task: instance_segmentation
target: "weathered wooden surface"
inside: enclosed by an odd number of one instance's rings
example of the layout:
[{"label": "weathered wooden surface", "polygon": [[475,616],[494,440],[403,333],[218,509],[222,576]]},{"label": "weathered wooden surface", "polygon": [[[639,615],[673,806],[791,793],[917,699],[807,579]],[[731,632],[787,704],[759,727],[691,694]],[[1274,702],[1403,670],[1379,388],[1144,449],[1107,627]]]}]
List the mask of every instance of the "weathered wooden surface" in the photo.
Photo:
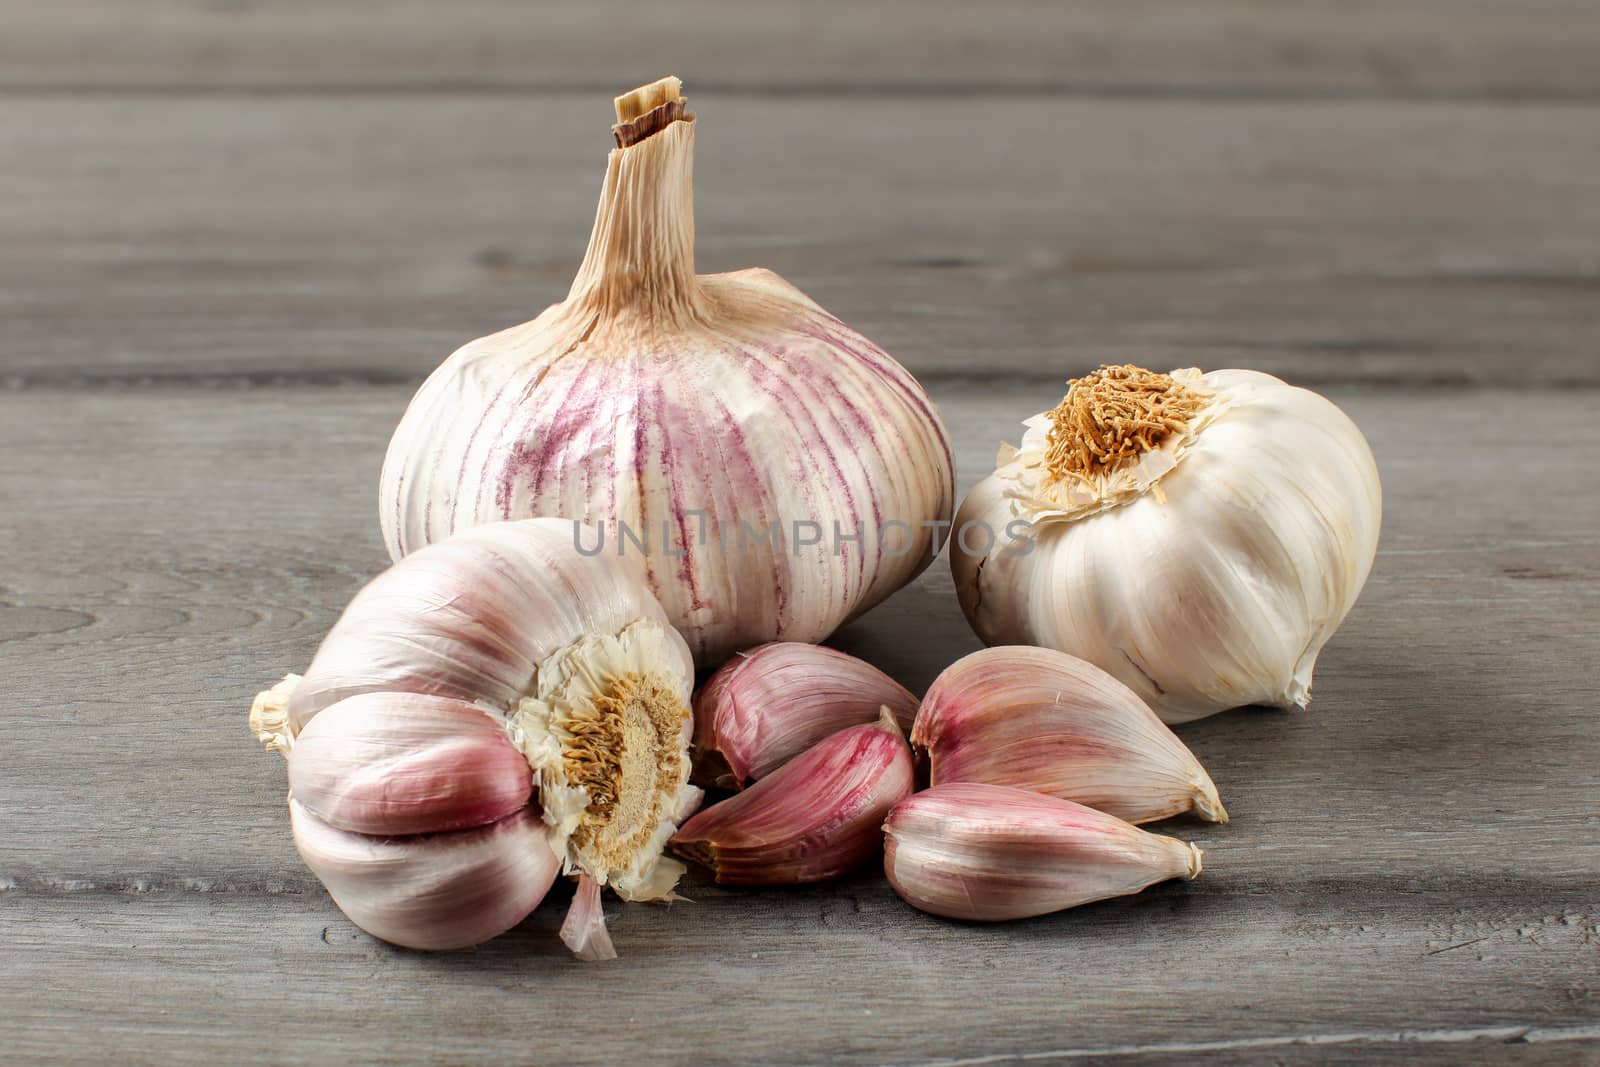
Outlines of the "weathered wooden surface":
[{"label": "weathered wooden surface", "polygon": [[1594,54],[1600,11],[1590,0],[1367,0],[1337,3],[1300,0],[889,0],[812,0],[798,4],[753,4],[700,0],[645,5],[621,0],[531,5],[515,0],[454,0],[444,8],[427,0],[294,0],[55,0],[0,2],[0,86],[184,89],[223,86],[269,91],[356,88],[408,91],[466,87],[499,90],[584,86],[605,94],[656,75],[663,66],[706,86],[739,85],[786,93],[911,91],[944,95],[1012,90],[1138,95],[1179,91],[1229,96],[1258,94],[1591,97],[1600,92]]},{"label": "weathered wooden surface", "polygon": [[[698,110],[697,259],[703,271],[769,266],[923,374],[1039,374],[1106,361],[1257,367],[1313,384],[1338,381],[1596,383],[1600,373],[1600,107],[1481,103],[1227,101],[799,99],[692,93]],[[0,144],[9,145],[9,210],[0,214],[3,373],[35,380],[205,375],[415,381],[464,340],[528,318],[564,295],[586,243],[609,142],[607,96],[546,94],[507,98],[461,94],[417,97],[0,97]]]},{"label": "weathered wooden surface", "polygon": [[[314,4],[0,0],[0,677],[0,1052],[8,1062],[466,1061],[920,1064],[1188,1060],[1583,1063],[1600,1060],[1600,470],[1600,4],[1425,1],[1342,5],[1211,0],[1056,4],[590,5],[533,16],[525,4]],[[1384,539],[1370,585],[1323,659],[1307,714],[1236,711],[1181,730],[1222,786],[1231,825],[1170,824],[1207,849],[1202,879],[1028,923],[978,928],[916,914],[873,876],[788,893],[735,893],[696,883],[674,908],[607,904],[622,960],[601,967],[570,962],[554,939],[565,891],[508,937],[443,958],[391,950],[351,927],[297,860],[286,830],[283,763],[257,748],[243,720],[253,690],[304,663],[349,596],[385,562],[373,515],[378,461],[415,381],[456,343],[527,316],[563,293],[586,237],[607,143],[608,95],[670,68],[684,76],[701,117],[698,183],[701,269],[772,266],[926,378],[956,437],[962,489],[976,481],[1019,419],[1054,403],[1060,379],[1103,360],[1260,367],[1327,390],[1369,434],[1386,484]],[[917,688],[975,645],[941,564],[837,639]]]}]

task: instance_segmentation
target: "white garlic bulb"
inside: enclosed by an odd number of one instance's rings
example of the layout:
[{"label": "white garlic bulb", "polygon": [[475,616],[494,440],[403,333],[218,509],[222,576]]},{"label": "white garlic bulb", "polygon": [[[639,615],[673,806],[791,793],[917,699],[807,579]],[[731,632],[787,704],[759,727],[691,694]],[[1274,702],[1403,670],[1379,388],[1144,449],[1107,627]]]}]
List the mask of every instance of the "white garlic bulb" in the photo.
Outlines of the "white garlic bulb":
[{"label": "white garlic bulb", "polygon": [[685,866],[662,854],[668,839],[702,797],[689,782],[693,666],[689,650],[646,587],[636,560],[584,556],[574,548],[574,523],[559,518],[481,525],[408,556],[361,589],[327,636],[303,678],[293,676],[258,697],[250,718],[259,739],[289,759],[294,837],[303,857],[351,919],[375,935],[415,948],[456,947],[493,937],[518,922],[540,901],[558,869],[579,875],[582,886],[563,934],[584,958],[603,958],[609,949],[597,889],[606,884],[626,899],[667,900]]},{"label": "white garlic bulb", "polygon": [[900,364],[771,272],[759,269],[699,277],[694,273],[691,168],[695,126],[673,77],[618,99],[616,136],[586,257],[566,298],[531,321],[467,343],[436,370],[416,394],[392,438],[381,477],[380,514],[385,541],[394,559],[477,523],[539,515],[564,516],[602,527],[605,554],[644,555],[648,582],[702,666],[716,666],[735,651],[773,640],[817,642],[909,581],[932,560],[954,499],[953,462],[946,430],[928,395]]},{"label": "white garlic bulb", "polygon": [[1073,383],[1060,407],[1028,420],[1020,448],[1002,447],[995,472],[973,490],[957,513],[950,560],[963,611],[978,634],[989,644],[1033,644],[1060,650],[1095,664],[1125,684],[1170,724],[1244,705],[1306,706],[1317,656],[1356,600],[1374,561],[1381,519],[1381,487],[1372,452],[1355,424],[1328,399],[1259,372],[1178,370],[1167,376],[1134,367],[1105,367]]}]

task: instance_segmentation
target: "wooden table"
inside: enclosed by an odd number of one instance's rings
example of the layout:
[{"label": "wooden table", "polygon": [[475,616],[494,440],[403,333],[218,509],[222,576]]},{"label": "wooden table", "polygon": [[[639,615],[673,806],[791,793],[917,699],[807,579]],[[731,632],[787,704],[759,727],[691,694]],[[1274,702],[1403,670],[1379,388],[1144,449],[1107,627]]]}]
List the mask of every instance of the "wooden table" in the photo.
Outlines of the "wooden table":
[{"label": "wooden table", "polygon": [[[1600,737],[1595,729],[1600,598],[1600,4],[1576,2],[1251,3],[1238,0],[1008,4],[587,5],[541,16],[508,2],[271,5],[250,0],[0,2],[0,709],[0,1056],[9,1062],[411,1061],[997,1064],[1100,1060],[1180,1063],[1205,1050],[1234,1061],[1593,1062],[1600,1057]],[[373,503],[388,434],[421,376],[460,341],[527,317],[562,294],[581,253],[603,167],[610,95],[670,70],[683,75],[701,120],[697,186],[701,270],[769,265],[899,356],[936,395],[957,442],[961,489],[988,471],[995,445],[1097,362],[1256,367],[1327,392],[1361,424],[1380,459],[1388,513],[1373,579],[1322,661],[1308,713],[1232,712],[1181,730],[1222,786],[1232,824],[1175,826],[1208,850],[1202,879],[1030,922],[977,928],[912,912],[873,874],[794,892],[738,893],[692,883],[692,905],[607,906],[621,961],[581,966],[554,939],[566,889],[518,930],[477,950],[435,957],[391,949],[353,928],[297,859],[287,832],[282,761],[259,751],[244,722],[251,693],[308,657],[351,593],[385,564]],[[836,639],[915,686],[973,647],[943,563]]]}]

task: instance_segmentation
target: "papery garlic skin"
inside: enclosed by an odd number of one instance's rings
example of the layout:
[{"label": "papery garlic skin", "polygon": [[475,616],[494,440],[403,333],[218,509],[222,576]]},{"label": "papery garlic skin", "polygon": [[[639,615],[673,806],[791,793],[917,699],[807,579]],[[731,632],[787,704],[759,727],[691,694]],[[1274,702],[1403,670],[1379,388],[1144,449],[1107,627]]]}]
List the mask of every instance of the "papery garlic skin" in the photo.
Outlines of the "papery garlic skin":
[{"label": "papery garlic skin", "polygon": [[877,721],[882,708],[888,707],[903,732],[909,732],[917,713],[918,699],[886,674],[862,660],[831,648],[795,642],[778,642],[737,654],[708,679],[694,698],[696,780],[725,789],[738,789],[751,780],[759,779],[832,734],[847,727]]},{"label": "papery garlic skin", "polygon": [[[569,520],[535,519],[479,526],[407,557],[361,589],[325,639],[307,671],[258,696],[250,721],[260,740],[288,757],[300,851],[354,921],[378,936],[423,948],[461,941],[432,884],[448,885],[485,912],[482,926],[461,920],[474,934],[501,921],[512,905],[482,901],[461,882],[478,867],[508,883],[511,903],[531,911],[532,868],[511,866],[500,854],[505,836],[525,844],[530,825],[563,871],[612,886],[627,899],[668,899],[684,865],[662,854],[668,838],[699,802],[700,791],[689,784],[693,663],[688,649],[646,587],[637,560],[585,556],[574,547]],[[592,958],[606,941],[598,907],[585,910],[583,945]],[[435,936],[421,929],[430,915],[447,929]]]},{"label": "papery garlic skin", "polygon": [[297,850],[343,912],[367,933],[402,947],[434,951],[468,947],[493,938],[521,922],[543,899],[561,868],[560,858],[549,848],[542,823],[530,808],[487,826],[438,834],[396,837],[375,837],[341,830],[324,823],[291,798],[291,824]]},{"label": "papery garlic skin", "polygon": [[325,709],[296,736],[289,772],[290,791],[303,808],[327,824],[346,831],[382,836],[440,832],[482,825],[507,817],[528,805],[533,793],[533,776],[527,761],[508,737],[503,720],[477,706],[449,698],[409,693],[367,693],[348,698]]},{"label": "papery garlic skin", "polygon": [[[776,639],[816,643],[908,582],[930,562],[939,545],[930,523],[948,519],[954,498],[952,453],[946,430],[928,395],[902,366],[769,270],[698,276],[694,273],[691,168],[695,125],[668,79],[643,101],[619,102],[619,119],[640,118],[637,108],[670,96],[678,111],[658,131],[612,152],[587,254],[566,299],[529,322],[467,343],[435,371],[419,390],[393,435],[381,477],[380,514],[385,541],[395,559],[477,523],[534,515],[560,515],[605,527],[604,553],[645,556],[648,583],[702,666],[715,667],[735,651]],[[647,547],[625,540],[620,523]]]},{"label": "papery garlic skin", "polygon": [[593,877],[586,874],[580,877],[577,891],[560,930],[560,937],[577,959],[588,961],[602,961],[618,958],[605,923],[600,885]]},{"label": "papery garlic skin", "polygon": [[[1372,453],[1355,424],[1327,398],[1249,370],[1197,371],[1174,371],[1170,377],[1205,400],[1201,412],[1181,431],[1107,478],[1057,478],[1048,465],[1050,413],[1030,419],[1020,449],[1002,448],[995,473],[975,487],[958,512],[955,529],[994,530],[995,544],[976,533],[952,539],[951,566],[962,607],[976,632],[989,644],[1031,644],[1057,649],[1097,665],[1128,686],[1168,724],[1187,721],[1240,705],[1306,706],[1317,656],[1356,600],[1374,561],[1381,520],[1381,486]],[[1026,540],[1007,540],[1002,532],[1013,522],[1026,526]]]},{"label": "papery garlic skin", "polygon": [[865,863],[881,849],[883,820],[892,808],[914,790],[914,772],[911,754],[892,714],[884,708],[877,722],[848,728],[833,734],[740,793],[705,810],[688,820],[671,840],[674,851],[712,870],[718,883],[736,885],[793,885],[837,877]]},{"label": "papery garlic skin", "polygon": [[939,675],[922,702],[911,737],[912,744],[928,753],[930,785],[971,782],[1010,786],[1074,801],[1135,824],[1160,820],[1191,811],[1212,822],[1228,820],[1215,785],[1193,754],[1130,689],[1090,663],[1051,649],[1001,645],[965,656]]},{"label": "papery garlic skin", "polygon": [[918,793],[897,805],[886,822],[885,872],[899,896],[921,910],[954,919],[1000,921],[1037,916],[1104,899],[1131,894],[1168,878],[1197,878],[1202,866],[1201,851],[1192,844],[1143,831],[1106,813],[1054,797],[996,785],[954,782]]}]

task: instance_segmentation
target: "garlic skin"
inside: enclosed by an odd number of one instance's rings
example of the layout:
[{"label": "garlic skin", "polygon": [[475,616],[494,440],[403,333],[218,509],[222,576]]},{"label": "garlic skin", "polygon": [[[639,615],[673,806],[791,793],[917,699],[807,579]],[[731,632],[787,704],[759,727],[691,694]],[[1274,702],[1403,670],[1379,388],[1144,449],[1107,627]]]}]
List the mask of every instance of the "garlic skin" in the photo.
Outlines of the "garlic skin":
[{"label": "garlic skin", "polygon": [[911,729],[919,705],[917,698],[883,672],[860,659],[826,647],[793,642],[771,643],[736,655],[708,679],[694,698],[696,780],[706,785],[735,790],[767,774],[830,735],[849,726],[877,721],[882,708],[888,707],[903,733]]},{"label": "garlic skin", "polygon": [[[370,933],[418,948],[460,941],[459,928],[477,934],[521,906],[511,926],[536,905],[530,859],[512,865],[501,854],[513,838],[523,850],[534,827],[563,872],[613,886],[626,899],[669,899],[684,866],[662,854],[672,831],[700,803],[700,790],[688,784],[693,658],[645,586],[636,560],[584,556],[573,547],[573,523],[557,518],[482,525],[413,554],[377,577],[358,593],[323,642],[303,678],[291,677],[257,698],[250,719],[259,739],[289,758],[297,846],[349,916]],[[481,869],[484,881],[505,881],[511,903],[490,902],[462,886]],[[588,951],[607,944],[597,906],[583,915]],[[451,914],[438,884],[452,888],[460,907],[482,910],[481,922]],[[420,928],[430,922],[441,927],[436,937]]]},{"label": "garlic skin", "polygon": [[599,882],[586,874],[580,877],[577,891],[558,935],[578,960],[601,961],[618,958],[605,923]]},{"label": "garlic skin", "polygon": [[835,733],[742,792],[703,811],[685,823],[671,840],[675,852],[712,870],[718,883],[734,885],[793,885],[834,878],[863,864],[881,849],[883,818],[915,788],[912,757],[893,715],[885,707],[876,723],[851,727]]},{"label": "garlic skin", "polygon": [[[1356,425],[1328,399],[1257,372],[1179,370],[1166,377],[1134,368],[1105,368],[1077,383],[1100,383],[1105,433],[1112,434],[1131,396],[1118,393],[1119,379],[1168,379],[1197,408],[1109,471],[1064,471],[1061,460],[1084,445],[1070,424],[1052,432],[1060,408],[1028,420],[1020,449],[1002,448],[995,472],[966,497],[955,523],[950,562],[962,608],[975,631],[988,644],[1033,644],[1070,653],[1107,671],[1139,695],[1166,723],[1181,723],[1245,704],[1306,707],[1317,657],[1355,601],[1373,565],[1381,521],[1381,486],[1372,453]],[[1008,541],[1003,533],[1011,523],[1030,524],[1024,540]],[[969,524],[984,524],[998,536],[991,546],[980,533],[959,533]]]},{"label": "garlic skin", "polygon": [[290,811],[295,844],[301,856],[346,915],[369,934],[402,947],[433,951],[465,948],[493,938],[521,922],[543,899],[561,868],[561,860],[549,847],[543,825],[528,807],[509,817],[483,827],[444,833],[396,837],[375,837],[330,827],[291,798]]},{"label": "garlic skin", "polygon": [[957,920],[1000,921],[1033,917],[1100,900],[1131,894],[1163,880],[1198,877],[1202,864],[1201,851],[1192,844],[1143,831],[1108,814],[1065,800],[1004,786],[954,782],[918,793],[896,806],[886,824],[885,871],[897,894],[918,909]]},{"label": "garlic skin", "polygon": [[1213,781],[1190,751],[1132,691],[1092,664],[1053,650],[1026,646],[998,646],[970,654],[940,673],[923,700],[910,740],[928,755],[930,785],[971,782],[1010,786],[1074,801],[1136,824],[1161,820],[1192,811],[1208,821],[1225,822],[1228,818]]},{"label": "garlic skin", "polygon": [[417,392],[390,442],[380,483],[380,515],[385,542],[395,559],[477,523],[539,515],[566,516],[604,529],[604,555],[644,556],[648,585],[703,667],[715,667],[736,651],[774,640],[817,642],[891,594],[926,568],[940,545],[931,523],[948,519],[954,499],[953,462],[947,431],[927,394],[903,367],[776,275],[762,269],[695,275],[691,169],[696,123],[685,109],[676,79],[667,79],[618,100],[618,148],[611,152],[588,251],[566,298],[530,321],[468,343],[442,363]]},{"label": "garlic skin", "polygon": [[530,766],[507,735],[503,722],[475,705],[448,698],[408,693],[368,693],[345,699],[324,710],[296,737],[288,774],[291,794],[306,811],[335,829],[380,836],[427,833],[479,826],[510,816],[528,805],[534,790]]}]

